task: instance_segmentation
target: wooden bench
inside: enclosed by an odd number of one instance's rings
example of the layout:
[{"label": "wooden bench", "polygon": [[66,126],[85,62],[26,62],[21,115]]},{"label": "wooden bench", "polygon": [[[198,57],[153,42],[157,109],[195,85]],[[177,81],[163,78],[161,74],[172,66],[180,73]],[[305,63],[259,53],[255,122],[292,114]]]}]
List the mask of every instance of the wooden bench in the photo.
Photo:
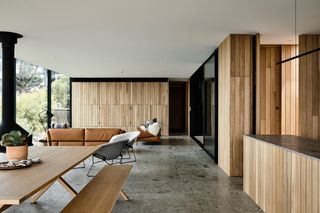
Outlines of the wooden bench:
[{"label": "wooden bench", "polygon": [[105,166],[79,193],[62,211],[64,213],[74,212],[75,213],[87,212],[94,213],[107,212],[111,212],[119,194],[124,200],[128,200],[126,194],[121,190],[128,176],[131,169],[132,169],[132,165],[113,165],[111,166]]}]

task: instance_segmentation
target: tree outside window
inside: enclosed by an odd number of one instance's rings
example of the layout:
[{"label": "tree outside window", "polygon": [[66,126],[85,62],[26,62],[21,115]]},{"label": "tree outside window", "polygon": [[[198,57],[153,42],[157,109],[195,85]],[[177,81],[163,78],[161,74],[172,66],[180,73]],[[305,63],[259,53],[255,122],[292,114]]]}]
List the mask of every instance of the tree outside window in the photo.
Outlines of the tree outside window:
[{"label": "tree outside window", "polygon": [[44,136],[45,132],[40,121],[40,116],[39,114],[47,109],[47,73],[45,69],[41,67],[27,63],[18,59],[16,62],[16,91],[17,101],[16,105],[17,113],[16,115],[17,119],[17,123],[25,129],[31,134],[32,134],[35,141]]}]

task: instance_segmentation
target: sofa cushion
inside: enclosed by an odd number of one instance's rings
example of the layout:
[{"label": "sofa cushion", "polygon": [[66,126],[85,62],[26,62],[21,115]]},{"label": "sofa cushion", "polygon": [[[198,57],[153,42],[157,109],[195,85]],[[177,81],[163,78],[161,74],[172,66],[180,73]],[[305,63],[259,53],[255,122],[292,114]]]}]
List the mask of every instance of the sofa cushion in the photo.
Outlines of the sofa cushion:
[{"label": "sofa cushion", "polygon": [[158,136],[159,133],[161,128],[160,129],[160,125],[157,121],[156,123],[152,123],[152,124],[148,126],[147,131],[153,135],[156,136]]},{"label": "sofa cushion", "polygon": [[98,128],[93,129],[87,128],[89,129],[85,129],[85,142],[105,142],[109,141],[112,137],[113,136],[121,133],[122,131],[121,129],[117,128],[102,128],[96,129]]},{"label": "sofa cushion", "polygon": [[70,129],[49,129],[48,132],[48,137],[49,141],[68,141],[70,142],[75,141],[73,142],[78,141],[76,142],[84,141],[84,129],[72,128],[68,128]]}]

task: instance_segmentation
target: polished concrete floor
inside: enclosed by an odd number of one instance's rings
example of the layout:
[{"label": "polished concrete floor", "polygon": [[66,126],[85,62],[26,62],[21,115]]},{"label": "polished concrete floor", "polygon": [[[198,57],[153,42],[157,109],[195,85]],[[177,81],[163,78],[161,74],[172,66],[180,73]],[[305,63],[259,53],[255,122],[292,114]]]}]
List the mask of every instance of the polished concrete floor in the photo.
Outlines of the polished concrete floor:
[{"label": "polished concrete floor", "polygon": [[[154,145],[139,143],[135,148],[138,161],[133,164],[133,168],[128,179],[125,189],[130,198],[129,202],[118,199],[113,211],[116,213],[123,212],[130,212],[134,213],[147,212],[188,212],[192,213],[203,212],[262,212],[247,195],[242,190],[242,178],[229,178],[216,166],[211,158],[191,139],[187,137],[178,136],[163,139],[161,145]],[[56,182],[40,199],[36,204],[31,204],[27,200],[21,205],[11,207],[4,212],[43,212],[48,213],[59,212],[71,199],[70,195]],[[88,166],[84,169],[73,169],[64,176],[67,181],[78,191],[86,185],[91,179],[86,176],[88,170]],[[103,164],[94,168],[93,172],[97,172]]]}]

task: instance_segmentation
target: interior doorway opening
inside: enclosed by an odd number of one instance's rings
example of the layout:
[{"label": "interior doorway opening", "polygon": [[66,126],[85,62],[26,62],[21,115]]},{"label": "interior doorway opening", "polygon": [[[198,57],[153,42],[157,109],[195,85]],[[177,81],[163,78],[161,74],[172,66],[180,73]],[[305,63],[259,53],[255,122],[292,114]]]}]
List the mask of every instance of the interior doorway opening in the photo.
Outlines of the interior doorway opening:
[{"label": "interior doorway opening", "polygon": [[169,84],[169,135],[187,135],[187,128],[188,130],[187,123],[187,82],[185,81],[170,81]]}]

